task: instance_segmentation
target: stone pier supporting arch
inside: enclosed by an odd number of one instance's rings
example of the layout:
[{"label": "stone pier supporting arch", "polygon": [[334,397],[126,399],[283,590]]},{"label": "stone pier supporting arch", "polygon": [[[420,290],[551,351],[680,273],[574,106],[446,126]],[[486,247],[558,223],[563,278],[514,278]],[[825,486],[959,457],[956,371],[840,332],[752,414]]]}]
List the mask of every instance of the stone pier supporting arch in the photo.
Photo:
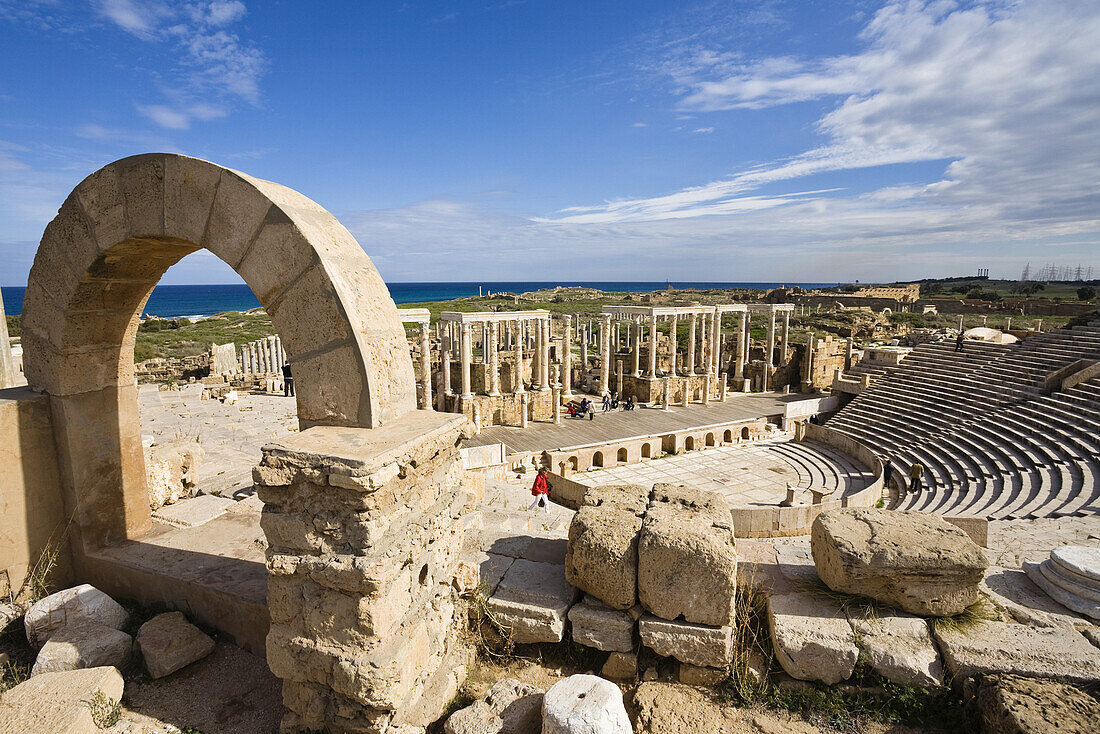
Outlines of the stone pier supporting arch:
[{"label": "stone pier supporting arch", "polygon": [[329,212],[294,190],[201,160],[173,154],[146,154],[119,160],[90,175],[75,188],[46,229],[30,273],[23,309],[24,368],[30,387],[49,394],[67,511],[74,517],[74,555],[140,535],[150,524],[138,415],[132,351],[141,312],[155,284],[173,263],[204,247],[229,264],[252,289],[277,328],[296,376],[298,418],[303,429],[315,425],[377,427],[416,409],[413,368],[395,305],[376,269],[350,233]]}]

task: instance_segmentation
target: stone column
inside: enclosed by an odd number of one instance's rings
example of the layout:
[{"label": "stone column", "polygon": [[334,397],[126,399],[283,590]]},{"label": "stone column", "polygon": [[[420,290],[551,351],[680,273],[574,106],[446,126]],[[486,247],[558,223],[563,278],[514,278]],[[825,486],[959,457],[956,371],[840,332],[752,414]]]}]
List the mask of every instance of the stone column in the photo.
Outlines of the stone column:
[{"label": "stone column", "polygon": [[786,364],[789,359],[789,335],[790,313],[789,311],[783,311],[783,322],[781,334],[782,346],[782,353],[781,364]]},{"label": "stone column", "polygon": [[540,371],[539,378],[540,380],[539,389],[544,391],[550,389],[549,378],[550,346],[550,322],[549,317],[537,321],[538,327],[541,335],[540,352]]},{"label": "stone column", "polygon": [[601,396],[609,393],[610,365],[611,356],[610,341],[610,315],[601,315],[600,324],[601,358],[599,392]]},{"label": "stone column", "polygon": [[712,374],[708,371],[703,377],[702,404],[705,406],[709,405],[710,399],[710,395],[712,388]]},{"label": "stone column", "polygon": [[633,362],[633,369],[632,373],[635,378],[641,376],[641,361],[640,359],[642,338],[641,333],[642,326],[638,317],[633,317],[630,328],[631,337],[630,344],[632,350]]},{"label": "stone column", "polygon": [[698,314],[690,314],[687,350],[687,363],[685,371],[687,375],[693,375],[695,371],[696,360],[695,357],[695,347],[697,335],[697,330]]},{"label": "stone column", "polygon": [[776,333],[775,335],[776,324],[775,311],[771,310],[767,333],[767,352],[765,360],[767,366],[771,367],[775,366],[774,354]]},{"label": "stone column", "polygon": [[573,396],[571,387],[572,376],[571,378],[572,368],[571,347],[572,343],[571,332],[572,317],[566,314],[563,318],[562,353],[561,357],[562,367],[562,397],[567,400],[571,400]]},{"label": "stone column", "polygon": [[520,427],[525,429],[528,425],[529,401],[528,393],[524,392],[520,394]]},{"label": "stone column", "polygon": [[708,322],[710,314],[702,314],[700,319],[699,346],[699,364],[704,374],[709,372],[710,362],[709,360],[708,347],[709,342],[708,337]]},{"label": "stone column", "polygon": [[624,361],[621,359],[616,359],[616,394],[622,399],[623,395],[624,381]]},{"label": "stone column", "polygon": [[428,410],[433,409],[432,392],[431,359],[430,340],[430,325],[426,323],[420,323],[420,375],[422,386],[422,392],[421,409]]},{"label": "stone column", "polygon": [[671,375],[678,375],[679,366],[678,335],[678,315],[674,313],[671,318],[670,327]]},{"label": "stone column", "polygon": [[500,395],[500,371],[497,324],[494,320],[487,323],[488,338],[489,384],[488,394],[491,396],[496,396]]},{"label": "stone column", "polygon": [[649,330],[650,328],[649,355],[647,375],[650,379],[656,378],[656,374],[658,357],[658,339],[657,316],[655,313],[650,316]]},{"label": "stone column", "polygon": [[524,322],[521,318],[516,325],[517,334],[515,342],[515,362],[514,389],[515,394],[525,394],[524,379],[524,341],[525,337],[524,330]]},{"label": "stone column", "polygon": [[845,347],[844,370],[847,371],[851,371],[854,353],[854,341],[851,337],[846,339]]},{"label": "stone column", "polygon": [[743,379],[746,359],[745,336],[747,325],[747,319],[748,311],[740,312],[740,315],[735,347],[735,371],[734,375],[735,381]]},{"label": "stone column", "polygon": [[712,357],[710,372],[717,374],[720,370],[721,354],[720,355],[721,345],[721,326],[722,316],[721,312],[716,309],[713,318],[713,322],[712,337],[711,341],[712,345],[711,353]]},{"label": "stone column", "polygon": [[460,349],[461,371],[461,396],[464,401],[474,397],[471,388],[471,359],[472,355],[471,336],[471,325],[462,321],[460,328]]},{"label": "stone column", "polygon": [[751,326],[751,312],[746,310],[744,314],[745,327],[744,328],[744,337],[745,341],[744,346],[744,360],[746,364],[751,360],[751,347],[752,343]]},{"label": "stone column", "polygon": [[560,426],[562,422],[561,413],[561,388],[556,384],[552,389],[552,413],[553,423]]},{"label": "stone column", "polygon": [[586,328],[580,340],[581,354],[581,358],[580,365],[582,374],[587,372],[588,366],[588,358],[589,336]]},{"label": "stone column", "polygon": [[684,377],[683,382],[682,407],[687,408],[689,405],[691,397],[691,377]]},{"label": "stone column", "polygon": [[453,335],[453,325],[451,322],[441,323],[444,327],[441,332],[441,360],[442,382],[442,394],[448,396],[452,394],[451,375],[451,352],[453,348],[452,333]]},{"label": "stone column", "polygon": [[271,371],[279,375],[281,365],[278,361],[277,349],[276,344],[276,340],[274,336],[267,338],[267,347],[271,361],[272,367]]},{"label": "stone column", "polygon": [[663,379],[663,391],[662,406],[663,410],[668,411],[670,410],[670,378],[666,375]]},{"label": "stone column", "polygon": [[718,398],[720,402],[726,402],[727,398],[727,371],[720,371],[717,376],[718,382]]},{"label": "stone column", "polygon": [[[462,638],[464,608],[456,579],[469,500],[462,487],[462,468],[457,446],[466,419],[450,414],[414,410],[377,429],[314,427],[265,446],[262,460],[252,474],[264,510],[260,525],[266,534],[267,600],[271,628],[266,640],[267,665],[282,681],[285,710],[281,731],[419,731],[440,717],[461,683],[473,656]],[[381,497],[401,498],[398,502],[379,501]]]},{"label": "stone column", "polygon": [[808,393],[812,392],[813,388],[812,382],[815,336],[811,331],[807,337],[807,341],[803,367],[803,392]]}]

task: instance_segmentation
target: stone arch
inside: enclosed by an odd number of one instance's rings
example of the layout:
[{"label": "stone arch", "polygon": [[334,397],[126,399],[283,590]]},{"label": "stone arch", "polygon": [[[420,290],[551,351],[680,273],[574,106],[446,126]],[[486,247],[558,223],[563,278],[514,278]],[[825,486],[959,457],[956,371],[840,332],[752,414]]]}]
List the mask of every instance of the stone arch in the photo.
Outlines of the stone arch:
[{"label": "stone arch", "polygon": [[723,439],[723,443],[731,443],[733,440],[733,435],[731,429],[724,430]]},{"label": "stone arch", "polygon": [[315,425],[377,427],[416,408],[413,369],[397,310],[377,270],[350,233],[324,208],[292,189],[197,159],[161,152],[121,159],[91,174],[74,189],[44,233],[29,276],[23,311],[24,370],[31,387],[49,394],[66,501],[86,551],[141,534],[150,524],[138,415],[132,351],[141,312],[157,281],[171,265],[197,249],[209,249],[241,275],[270,315],[296,376],[298,419],[303,429]]},{"label": "stone arch", "polygon": [[593,453],[591,465],[595,467],[604,467],[604,457],[602,451],[597,451]]},{"label": "stone arch", "polygon": [[751,437],[751,432],[749,426],[744,426],[741,430],[741,440],[749,440]]},{"label": "stone arch", "polygon": [[644,443],[641,448],[641,458],[652,458],[652,443]]},{"label": "stone arch", "polygon": [[705,436],[705,446],[710,447],[715,446],[715,436],[713,432],[708,432]]},{"label": "stone arch", "polygon": [[569,458],[569,468],[573,471],[578,471],[579,463],[578,456],[575,455]]},{"label": "stone arch", "polygon": [[687,436],[684,442],[684,448],[686,451],[690,451],[694,450],[695,446],[695,440],[693,436]]},{"label": "stone arch", "polygon": [[617,454],[617,463],[628,463],[628,449],[625,447],[619,447]]}]

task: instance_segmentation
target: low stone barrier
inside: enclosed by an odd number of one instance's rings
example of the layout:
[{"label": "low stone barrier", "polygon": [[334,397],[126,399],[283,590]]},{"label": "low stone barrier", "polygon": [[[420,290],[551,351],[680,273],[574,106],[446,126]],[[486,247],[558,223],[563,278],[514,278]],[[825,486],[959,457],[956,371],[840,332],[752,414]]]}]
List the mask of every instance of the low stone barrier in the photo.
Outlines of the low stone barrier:
[{"label": "low stone barrier", "polygon": [[802,438],[825,444],[837,449],[868,467],[874,475],[874,480],[866,487],[858,492],[835,499],[829,499],[809,505],[798,505],[790,507],[735,507],[731,509],[735,536],[741,538],[798,536],[809,534],[814,521],[818,515],[825,511],[847,507],[871,507],[881,498],[883,466],[878,457],[869,449],[851,438],[824,426],[806,423]]}]

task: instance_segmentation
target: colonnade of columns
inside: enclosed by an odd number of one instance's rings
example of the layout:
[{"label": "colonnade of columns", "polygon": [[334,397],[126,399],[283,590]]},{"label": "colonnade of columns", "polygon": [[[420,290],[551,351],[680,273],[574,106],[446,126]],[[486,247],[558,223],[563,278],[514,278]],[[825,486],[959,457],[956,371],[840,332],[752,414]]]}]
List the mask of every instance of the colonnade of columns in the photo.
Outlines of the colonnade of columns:
[{"label": "colonnade of columns", "polygon": [[[782,314],[781,336],[782,352],[779,362],[785,362],[789,355],[789,322],[794,306],[790,304],[733,304],[714,306],[668,307],[607,307],[601,316],[600,343],[601,364],[609,366],[613,355],[624,344],[618,335],[625,332],[625,346],[633,352],[633,376],[654,379],[658,378],[658,321],[665,318],[670,324],[670,375],[722,375],[729,369],[730,357],[723,351],[726,347],[725,314],[739,314],[737,330],[733,343],[733,373],[735,379],[743,379],[751,345],[750,327],[753,313],[767,313],[766,363],[769,368],[776,368],[776,343],[777,315]],[[678,338],[680,319],[687,320],[687,349],[682,359]],[[600,391],[609,392],[607,369],[601,367]],[[642,354],[644,350],[646,356],[643,369]],[[620,330],[620,324],[625,324],[628,328]]]},{"label": "colonnade of columns", "polygon": [[[551,389],[550,366],[553,338],[549,311],[486,313],[444,312],[440,328],[441,365],[443,372],[443,393],[452,396],[450,373],[452,354],[457,343],[460,366],[460,388],[458,395],[462,400],[474,397],[471,369],[474,362],[474,345],[478,338],[481,348],[481,362],[487,366],[485,395],[501,396],[501,349],[511,349],[515,354],[511,388],[514,394],[524,394],[528,389],[525,384],[525,354],[529,349],[532,359],[530,390],[547,391]],[[562,396],[568,399],[572,396],[571,378],[572,316],[564,316],[562,322],[559,356],[562,363]],[[582,347],[582,358],[587,360],[586,349]]]},{"label": "colonnade of columns", "polygon": [[278,335],[274,335],[241,346],[239,356],[240,372],[246,376],[253,375],[280,374],[282,366],[286,360],[286,355]]}]

